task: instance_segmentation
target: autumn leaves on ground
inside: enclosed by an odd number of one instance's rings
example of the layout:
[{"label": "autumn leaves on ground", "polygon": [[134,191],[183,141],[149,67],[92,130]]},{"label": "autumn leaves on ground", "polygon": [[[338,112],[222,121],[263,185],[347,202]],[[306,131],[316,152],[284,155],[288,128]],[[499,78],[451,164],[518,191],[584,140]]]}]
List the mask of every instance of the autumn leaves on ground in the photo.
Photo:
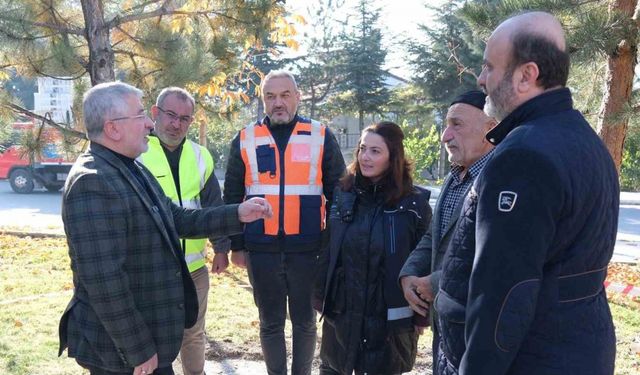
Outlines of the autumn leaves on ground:
[{"label": "autumn leaves on ground", "polygon": [[[58,320],[72,293],[71,275],[65,240],[60,238],[35,238],[4,235],[0,235],[0,374],[77,374],[81,371],[74,361],[66,358],[66,353],[61,357],[57,357],[58,340],[57,327]],[[207,331],[210,343],[207,354],[208,360],[237,359],[261,361],[261,353],[258,334],[258,317],[245,271],[231,266],[223,275],[212,275],[209,307],[207,318]],[[640,374],[640,299],[608,293],[616,326],[617,345],[616,375]],[[609,269],[608,281],[640,286],[640,265],[612,264]],[[414,374],[424,374],[430,366],[429,344],[431,339],[428,329],[419,342],[419,355]],[[290,343],[290,327],[287,322],[287,334]]]}]

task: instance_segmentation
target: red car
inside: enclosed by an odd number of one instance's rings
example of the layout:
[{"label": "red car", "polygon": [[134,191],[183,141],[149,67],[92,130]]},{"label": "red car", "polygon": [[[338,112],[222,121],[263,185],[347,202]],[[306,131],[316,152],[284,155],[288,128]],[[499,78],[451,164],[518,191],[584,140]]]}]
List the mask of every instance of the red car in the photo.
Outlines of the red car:
[{"label": "red car", "polygon": [[[44,129],[38,137],[42,140],[43,146],[39,155],[34,155],[33,164],[30,160],[28,153],[24,151],[24,147],[17,145],[13,145],[6,147],[0,146],[0,179],[8,179],[13,190],[17,193],[31,193],[36,187],[43,187],[50,191],[58,191],[63,187],[69,171],[74,162],[61,150],[62,138],[56,130]],[[34,130],[34,124],[30,122],[16,123],[12,126],[17,133]]]}]

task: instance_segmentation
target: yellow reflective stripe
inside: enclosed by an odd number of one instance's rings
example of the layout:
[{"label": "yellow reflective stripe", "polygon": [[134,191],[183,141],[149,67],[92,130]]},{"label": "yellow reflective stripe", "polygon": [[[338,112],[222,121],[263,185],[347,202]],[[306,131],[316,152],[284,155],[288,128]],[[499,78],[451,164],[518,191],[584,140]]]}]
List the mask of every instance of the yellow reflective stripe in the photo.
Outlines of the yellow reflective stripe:
[{"label": "yellow reflective stripe", "polygon": [[[284,185],[284,195],[320,195],[324,192],[322,186],[312,185]],[[280,195],[280,185],[263,185],[259,184],[257,185],[246,186],[246,195]]]},{"label": "yellow reflective stripe", "polygon": [[190,264],[200,260],[204,260],[206,257],[206,249],[199,252],[193,253],[185,254],[185,263]]},{"label": "yellow reflective stripe", "polygon": [[189,141],[195,155],[195,158],[199,173],[200,179],[200,191],[202,191],[206,182],[207,169],[207,165],[205,160],[202,154],[202,149],[199,144],[192,141]]},{"label": "yellow reflective stripe", "polygon": [[311,136],[312,142],[311,148],[309,177],[309,184],[314,184],[318,175],[318,169],[319,161],[320,149],[324,142],[324,138],[321,132],[321,125],[318,121],[312,120]]},{"label": "yellow reflective stripe", "polygon": [[[192,198],[194,199],[184,200],[182,202],[182,206],[183,208],[192,209],[198,209],[202,208],[201,206],[200,199],[196,198]],[[174,201],[175,204],[179,205],[179,202]]]}]

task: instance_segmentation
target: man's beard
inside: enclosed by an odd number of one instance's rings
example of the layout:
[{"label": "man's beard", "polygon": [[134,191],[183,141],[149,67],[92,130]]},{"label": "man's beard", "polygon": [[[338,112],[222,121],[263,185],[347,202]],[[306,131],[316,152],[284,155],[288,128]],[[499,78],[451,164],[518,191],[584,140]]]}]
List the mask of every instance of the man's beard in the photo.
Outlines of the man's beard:
[{"label": "man's beard", "polygon": [[512,74],[506,74],[493,92],[487,95],[485,104],[484,111],[487,116],[495,118],[497,121],[501,121],[510,114],[513,109],[511,105],[511,101],[515,95],[512,83],[511,84]]}]

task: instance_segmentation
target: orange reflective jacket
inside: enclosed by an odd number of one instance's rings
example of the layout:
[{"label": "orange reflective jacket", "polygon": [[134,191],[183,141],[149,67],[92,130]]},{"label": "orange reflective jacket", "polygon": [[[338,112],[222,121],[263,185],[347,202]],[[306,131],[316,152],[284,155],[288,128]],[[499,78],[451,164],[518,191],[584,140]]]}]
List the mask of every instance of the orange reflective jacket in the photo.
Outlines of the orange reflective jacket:
[{"label": "orange reflective jacket", "polygon": [[284,161],[280,157],[281,153],[266,124],[259,123],[247,125],[240,133],[240,149],[245,168],[245,194],[247,199],[256,196],[265,197],[273,207],[273,215],[271,219],[259,220],[245,226],[245,239],[251,242],[266,243],[273,241],[279,235],[286,236],[287,241],[304,243],[318,240],[321,232],[325,227],[325,198],[323,194],[322,175],[322,160],[326,127],[317,121],[300,118],[293,130],[284,153]]}]

